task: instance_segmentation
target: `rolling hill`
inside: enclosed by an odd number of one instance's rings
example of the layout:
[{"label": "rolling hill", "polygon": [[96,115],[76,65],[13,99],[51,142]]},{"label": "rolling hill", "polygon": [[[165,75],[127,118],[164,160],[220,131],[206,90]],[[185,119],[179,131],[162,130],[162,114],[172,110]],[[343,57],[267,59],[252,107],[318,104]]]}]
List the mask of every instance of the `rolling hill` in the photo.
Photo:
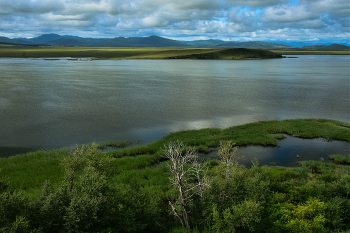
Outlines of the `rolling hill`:
[{"label": "rolling hill", "polygon": [[39,45],[64,46],[96,47],[161,47],[192,48],[244,48],[267,49],[301,50],[311,50],[334,51],[349,51],[350,47],[345,45],[336,44],[330,45],[319,45],[305,46],[301,48],[294,47],[282,44],[272,43],[260,41],[239,42],[231,41],[213,40],[179,41],[157,36],[139,37],[126,37],[104,38],[86,38],[75,36],[63,36],[56,34],[44,34],[35,38],[20,38],[12,39],[5,37],[0,37],[0,44],[6,44]]}]

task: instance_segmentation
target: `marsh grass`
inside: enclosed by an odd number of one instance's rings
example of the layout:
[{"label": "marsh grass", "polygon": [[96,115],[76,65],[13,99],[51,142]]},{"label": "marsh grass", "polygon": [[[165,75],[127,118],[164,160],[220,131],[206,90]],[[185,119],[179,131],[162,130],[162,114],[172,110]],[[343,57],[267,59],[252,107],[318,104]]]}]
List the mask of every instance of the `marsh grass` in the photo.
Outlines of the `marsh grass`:
[{"label": "marsh grass", "polygon": [[39,151],[11,157],[5,158],[0,159],[0,176],[6,178],[10,184],[10,188],[13,188],[25,190],[40,188],[41,184],[43,184],[46,180],[50,180],[54,183],[62,181],[63,171],[59,165],[61,160],[66,156],[67,156],[71,153],[71,149],[59,149],[61,150],[43,151]]},{"label": "marsh grass", "polygon": [[[126,183],[132,185],[137,185],[144,188],[156,186],[159,189],[167,190],[168,181],[166,168],[165,164],[160,162],[164,161],[163,153],[162,149],[166,143],[178,140],[183,142],[186,146],[194,146],[200,152],[205,153],[218,147],[221,140],[232,140],[236,146],[254,145],[271,146],[279,145],[275,135],[296,135],[302,138],[324,138],[328,140],[335,140],[350,141],[349,124],[332,120],[304,119],[298,119],[296,120],[272,121],[264,121],[231,127],[226,129],[215,129],[210,128],[206,129],[182,131],[171,133],[159,140],[144,146],[138,145],[122,148],[113,151],[103,152],[99,152],[101,156],[112,156],[116,158],[111,169],[113,180],[119,184]],[[42,185],[46,180],[50,180],[53,184],[57,184],[61,182],[63,178],[63,170],[59,164],[63,158],[72,154],[72,149],[61,149],[50,151],[41,151],[0,159],[0,178],[6,178],[9,182],[10,188],[23,190],[34,196],[39,192]],[[303,168],[291,170],[276,167],[275,170],[271,170],[271,179],[276,180],[286,179],[286,177],[292,177],[297,178],[303,177],[303,169],[310,169],[315,173],[329,168],[324,168],[325,163],[319,162],[316,164],[302,164]],[[215,167],[218,163],[215,161],[209,161],[210,167]]]},{"label": "marsh grass", "polygon": [[114,157],[133,156],[143,154],[157,154],[157,153],[163,145],[173,141],[179,140],[190,146],[195,146],[200,151],[205,153],[213,149],[218,147],[221,140],[231,140],[236,143],[237,146],[258,145],[265,146],[278,146],[278,139],[282,139],[282,135],[290,135],[306,139],[319,138],[323,138],[327,140],[337,140],[350,142],[350,129],[347,128],[350,124],[334,120],[312,119],[297,119],[295,120],[271,121],[263,121],[222,129],[209,128],[205,129],[181,131],[171,133],[159,140],[145,146],[136,146],[110,152]]},{"label": "marsh grass", "polygon": [[123,140],[121,141],[110,141],[98,144],[98,149],[103,149],[101,150],[108,148],[106,147],[119,148],[124,148],[130,146],[132,143],[129,141]]},{"label": "marsh grass", "polygon": [[345,164],[350,165],[350,155],[346,156],[340,155],[335,154],[337,155],[331,155],[330,157],[334,162],[336,164]]}]

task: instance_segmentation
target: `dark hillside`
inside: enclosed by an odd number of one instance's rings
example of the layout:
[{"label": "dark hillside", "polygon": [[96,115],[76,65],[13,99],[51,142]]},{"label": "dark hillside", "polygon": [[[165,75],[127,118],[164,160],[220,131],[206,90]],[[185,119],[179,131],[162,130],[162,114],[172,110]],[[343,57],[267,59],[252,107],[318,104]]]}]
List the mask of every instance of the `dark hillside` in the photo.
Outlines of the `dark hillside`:
[{"label": "dark hillside", "polygon": [[232,60],[245,59],[265,59],[278,58],[282,58],[282,55],[274,53],[270,51],[258,49],[235,48],[230,48],[232,49],[225,49],[219,50],[216,52],[202,53],[198,54],[194,54],[179,56],[168,57],[168,59],[220,59],[229,60],[234,59]]}]

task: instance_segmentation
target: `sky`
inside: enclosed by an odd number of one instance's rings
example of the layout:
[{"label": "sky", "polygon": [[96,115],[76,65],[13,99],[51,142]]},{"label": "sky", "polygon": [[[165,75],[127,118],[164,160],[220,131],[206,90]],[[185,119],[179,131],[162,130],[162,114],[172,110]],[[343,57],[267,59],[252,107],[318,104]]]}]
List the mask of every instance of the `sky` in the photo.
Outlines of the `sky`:
[{"label": "sky", "polygon": [[23,37],[30,38],[49,33],[96,38],[136,37],[156,35],[172,39],[192,41],[190,40],[218,39],[228,41],[259,41],[292,43],[299,42],[318,44],[329,44],[333,43],[350,44],[350,0],[345,0],[0,0],[0,36],[15,38]]}]

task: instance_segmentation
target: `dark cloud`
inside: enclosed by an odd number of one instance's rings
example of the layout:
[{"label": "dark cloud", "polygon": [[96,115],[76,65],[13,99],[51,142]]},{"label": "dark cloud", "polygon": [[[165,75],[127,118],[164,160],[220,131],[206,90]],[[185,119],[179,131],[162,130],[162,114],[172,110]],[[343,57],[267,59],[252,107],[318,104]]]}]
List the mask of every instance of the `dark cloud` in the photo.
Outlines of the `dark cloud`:
[{"label": "dark cloud", "polygon": [[239,6],[244,7],[261,8],[271,6],[273,6],[283,4],[287,4],[288,2],[292,2],[289,0],[226,0],[226,4],[229,6]]},{"label": "dark cloud", "polygon": [[297,22],[315,19],[319,17],[316,13],[310,11],[304,6],[297,5],[293,6],[284,5],[280,6],[274,7],[269,7],[265,9],[262,15],[262,21],[266,23],[273,22],[287,23],[290,22]]},{"label": "dark cloud", "polygon": [[349,38],[350,6],[348,0],[224,0],[10,0],[0,0],[0,36],[19,37],[27,37],[36,36],[45,33],[56,33],[82,36],[101,37],[128,36],[145,36],[154,34],[171,38],[206,39],[213,38],[229,40],[269,40],[269,37],[282,40],[286,38],[297,40],[319,38],[323,40],[335,38]]}]

